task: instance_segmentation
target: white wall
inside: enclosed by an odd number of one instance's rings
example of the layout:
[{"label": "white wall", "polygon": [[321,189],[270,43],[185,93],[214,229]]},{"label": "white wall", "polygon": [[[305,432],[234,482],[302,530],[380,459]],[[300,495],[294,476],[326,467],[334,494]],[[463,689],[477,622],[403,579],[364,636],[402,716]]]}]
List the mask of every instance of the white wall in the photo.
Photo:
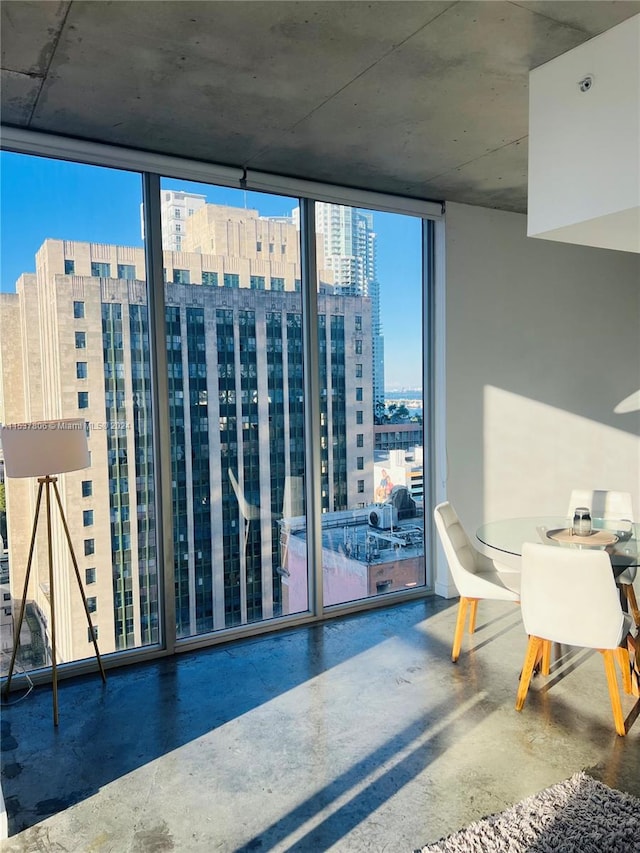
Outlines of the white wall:
[{"label": "white wall", "polygon": [[525,515],[565,514],[571,488],[617,489],[632,492],[636,517],[640,517],[640,412],[614,414],[615,405],[640,387],[640,255],[530,239],[526,235],[526,216],[462,205],[446,204],[446,379],[447,497],[453,503],[472,538],[482,521]]}]

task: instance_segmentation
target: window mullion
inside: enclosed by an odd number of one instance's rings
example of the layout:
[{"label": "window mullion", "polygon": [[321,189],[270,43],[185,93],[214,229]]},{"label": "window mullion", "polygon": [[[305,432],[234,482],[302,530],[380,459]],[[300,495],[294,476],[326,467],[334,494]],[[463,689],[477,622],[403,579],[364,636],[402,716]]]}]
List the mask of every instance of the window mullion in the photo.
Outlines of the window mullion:
[{"label": "window mullion", "polygon": [[304,361],[306,470],[307,550],[309,595],[310,611],[320,618],[324,613],[323,589],[321,510],[321,454],[319,357],[318,336],[318,275],[317,270],[314,202],[308,199],[300,199],[301,250],[301,281],[303,316],[303,355]]},{"label": "window mullion", "polygon": [[175,648],[176,636],[174,561],[171,483],[171,461],[167,359],[166,346],[165,295],[163,268],[162,237],[160,203],[160,180],[157,174],[143,172],[143,199],[146,267],[147,273],[147,295],[149,318],[149,337],[155,485],[155,498],[159,610],[163,615],[161,627],[161,640],[163,647],[171,651]]}]

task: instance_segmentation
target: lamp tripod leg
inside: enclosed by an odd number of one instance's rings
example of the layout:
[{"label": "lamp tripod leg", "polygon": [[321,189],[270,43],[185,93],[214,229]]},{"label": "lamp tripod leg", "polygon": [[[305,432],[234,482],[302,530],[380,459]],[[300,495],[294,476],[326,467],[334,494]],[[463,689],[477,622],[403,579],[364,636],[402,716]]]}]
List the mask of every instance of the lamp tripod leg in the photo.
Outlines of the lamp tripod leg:
[{"label": "lamp tripod leg", "polygon": [[73,564],[75,574],[83,603],[86,616],[101,676],[103,683],[106,683],[106,677],[101,657],[100,655],[87,601],[82,582],[65,515],[56,482],[53,483],[55,496],[63,525]]},{"label": "lamp tripod leg", "polygon": [[32,533],[26,570],[23,593],[20,612],[18,620],[15,626],[14,637],[14,642],[11,659],[6,682],[3,688],[3,695],[8,697],[15,662],[20,642],[20,634],[25,615],[27,595],[31,569],[41,502],[43,486],[44,484],[40,482],[37,498],[32,530]]},{"label": "lamp tripod leg", "polygon": [[53,715],[53,722],[56,727],[59,721],[58,704],[56,631],[55,597],[53,563],[53,554],[51,520],[50,485],[53,480],[48,476],[42,479],[47,488],[45,492],[48,552],[49,593],[50,597],[51,654],[52,680]]}]

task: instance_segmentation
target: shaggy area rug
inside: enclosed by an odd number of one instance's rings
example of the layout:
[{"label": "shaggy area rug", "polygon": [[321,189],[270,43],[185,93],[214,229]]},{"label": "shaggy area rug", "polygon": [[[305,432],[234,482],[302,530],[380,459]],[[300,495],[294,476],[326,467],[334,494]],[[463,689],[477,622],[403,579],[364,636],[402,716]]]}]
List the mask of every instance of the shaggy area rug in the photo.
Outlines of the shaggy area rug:
[{"label": "shaggy area rug", "polygon": [[581,772],[569,779],[544,790],[504,811],[471,824],[466,828],[413,853],[640,853],[640,798],[612,789]]}]

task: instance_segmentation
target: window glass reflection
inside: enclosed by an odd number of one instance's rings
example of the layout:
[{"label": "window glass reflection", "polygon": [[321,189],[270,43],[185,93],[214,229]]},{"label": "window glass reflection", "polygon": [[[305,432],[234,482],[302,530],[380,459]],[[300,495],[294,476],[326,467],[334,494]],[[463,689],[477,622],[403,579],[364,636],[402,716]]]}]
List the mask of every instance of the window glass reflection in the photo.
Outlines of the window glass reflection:
[{"label": "window glass reflection", "polygon": [[293,518],[304,528],[304,387],[300,282],[300,242],[295,200],[164,179],[160,190],[164,258],[171,441],[175,589],[177,637],[188,637],[308,610],[306,542],[300,552],[300,596],[291,596],[288,541]]}]

